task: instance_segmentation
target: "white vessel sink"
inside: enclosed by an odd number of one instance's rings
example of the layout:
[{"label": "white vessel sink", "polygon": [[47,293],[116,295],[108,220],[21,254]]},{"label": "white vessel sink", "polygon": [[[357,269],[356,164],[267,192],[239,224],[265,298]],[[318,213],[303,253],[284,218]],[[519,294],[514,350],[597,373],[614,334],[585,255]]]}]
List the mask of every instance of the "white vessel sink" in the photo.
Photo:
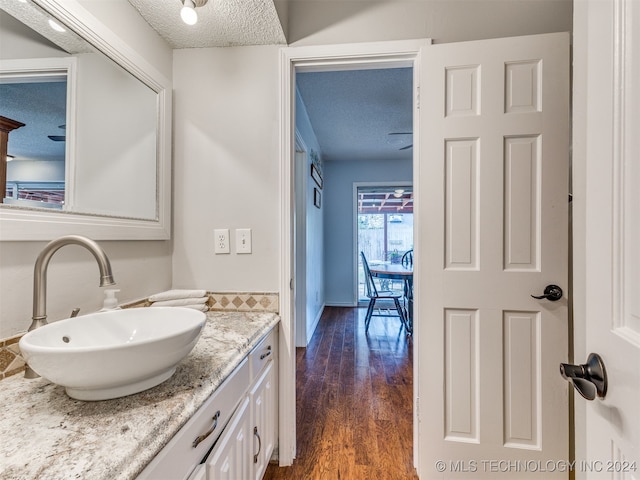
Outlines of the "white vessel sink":
[{"label": "white vessel sink", "polygon": [[176,307],[149,307],[106,311],[60,320],[29,332],[22,337],[19,344],[23,357],[35,372],[54,383],[64,386],[69,397],[81,400],[102,400],[116,398],[143,391],[159,384],[172,376],[178,363],[193,349],[205,324],[206,314],[193,309]]}]

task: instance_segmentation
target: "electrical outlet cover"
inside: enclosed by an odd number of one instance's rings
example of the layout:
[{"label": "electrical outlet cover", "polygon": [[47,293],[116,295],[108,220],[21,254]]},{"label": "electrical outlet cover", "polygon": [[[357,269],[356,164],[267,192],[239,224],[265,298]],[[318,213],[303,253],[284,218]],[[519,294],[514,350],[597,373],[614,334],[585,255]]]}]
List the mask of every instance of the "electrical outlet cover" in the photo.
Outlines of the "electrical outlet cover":
[{"label": "electrical outlet cover", "polygon": [[229,229],[214,229],[214,252],[217,254],[230,254],[229,233]]}]

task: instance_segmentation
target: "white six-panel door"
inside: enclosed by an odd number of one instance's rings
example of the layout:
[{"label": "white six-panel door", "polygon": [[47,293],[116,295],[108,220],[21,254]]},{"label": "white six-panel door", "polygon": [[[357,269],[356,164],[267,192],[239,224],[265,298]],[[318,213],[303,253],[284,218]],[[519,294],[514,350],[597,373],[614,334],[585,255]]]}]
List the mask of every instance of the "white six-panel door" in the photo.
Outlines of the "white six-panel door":
[{"label": "white six-panel door", "polygon": [[[420,217],[415,271],[418,306],[415,337],[420,344],[417,400],[419,448],[416,461],[421,479],[462,478],[568,478],[563,462],[569,459],[568,386],[558,373],[558,363],[567,361],[568,343],[567,303],[568,273],[569,73],[569,34],[544,35],[436,45],[423,48],[421,55],[418,171],[420,190],[415,209]],[[552,283],[565,290],[565,297],[556,302],[532,299]]]}]

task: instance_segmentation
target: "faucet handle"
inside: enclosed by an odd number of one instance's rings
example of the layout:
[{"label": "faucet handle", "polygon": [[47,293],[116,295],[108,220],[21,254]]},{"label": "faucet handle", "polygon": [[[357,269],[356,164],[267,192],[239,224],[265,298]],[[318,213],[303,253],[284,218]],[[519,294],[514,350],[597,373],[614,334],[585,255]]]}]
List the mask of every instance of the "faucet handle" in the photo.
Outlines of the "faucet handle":
[{"label": "faucet handle", "polygon": [[72,311],[69,318],[73,318],[77,316],[80,311],[80,309],[81,308],[77,307],[72,310]]}]

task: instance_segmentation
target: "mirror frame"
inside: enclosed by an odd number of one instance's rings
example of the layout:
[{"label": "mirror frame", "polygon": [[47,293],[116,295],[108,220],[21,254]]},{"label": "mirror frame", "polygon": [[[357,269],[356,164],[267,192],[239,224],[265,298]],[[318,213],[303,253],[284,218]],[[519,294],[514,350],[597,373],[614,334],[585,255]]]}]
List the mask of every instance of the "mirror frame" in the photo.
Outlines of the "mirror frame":
[{"label": "mirror frame", "polygon": [[68,234],[84,235],[97,240],[166,240],[171,238],[171,136],[172,114],[172,84],[140,55],[92,15],[76,0],[32,0],[36,4],[68,27],[98,50],[157,93],[157,120],[156,197],[157,219],[145,220],[55,211],[0,208],[0,241],[44,241]]}]

